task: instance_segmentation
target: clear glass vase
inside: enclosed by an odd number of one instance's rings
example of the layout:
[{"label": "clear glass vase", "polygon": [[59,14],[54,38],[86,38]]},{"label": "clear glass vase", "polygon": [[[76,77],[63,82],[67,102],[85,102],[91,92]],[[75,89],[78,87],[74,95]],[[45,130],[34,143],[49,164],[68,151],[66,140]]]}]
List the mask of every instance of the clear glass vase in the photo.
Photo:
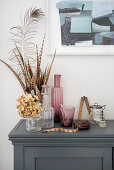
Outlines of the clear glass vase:
[{"label": "clear glass vase", "polygon": [[41,115],[39,115],[34,117],[28,118],[26,118],[26,130],[30,132],[34,132],[42,130],[41,129]]},{"label": "clear glass vase", "polygon": [[41,127],[44,128],[52,128],[54,125],[54,110],[50,105],[50,96],[48,92],[49,87],[46,85],[44,85],[43,88],[43,94],[42,92],[43,97],[42,104],[42,108],[43,110],[41,112],[42,121],[41,122]]}]

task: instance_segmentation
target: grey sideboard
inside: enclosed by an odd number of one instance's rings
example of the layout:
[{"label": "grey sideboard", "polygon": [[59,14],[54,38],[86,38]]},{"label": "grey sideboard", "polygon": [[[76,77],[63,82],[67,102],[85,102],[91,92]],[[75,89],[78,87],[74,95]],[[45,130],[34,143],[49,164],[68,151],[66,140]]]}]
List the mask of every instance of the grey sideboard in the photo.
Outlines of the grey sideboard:
[{"label": "grey sideboard", "polygon": [[[56,132],[46,133],[37,132],[35,133],[30,133],[26,131],[25,126],[25,120],[20,120],[14,128],[9,134],[9,138],[14,146],[14,170],[114,170],[114,121],[107,121],[107,128],[102,129],[95,125],[91,125],[91,129],[84,131],[80,131],[77,133],[72,133],[72,134]],[[59,127],[60,125],[56,123],[55,127]]]}]

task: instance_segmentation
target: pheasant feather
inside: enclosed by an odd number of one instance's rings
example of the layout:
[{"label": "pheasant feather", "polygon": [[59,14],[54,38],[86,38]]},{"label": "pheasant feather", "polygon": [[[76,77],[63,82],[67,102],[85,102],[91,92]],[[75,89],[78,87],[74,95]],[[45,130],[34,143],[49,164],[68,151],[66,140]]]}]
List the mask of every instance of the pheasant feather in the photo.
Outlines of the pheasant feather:
[{"label": "pheasant feather", "polygon": [[[43,54],[45,39],[45,34],[44,36],[40,51],[38,53],[38,47],[34,48],[35,47],[33,42],[32,41],[35,34],[37,30],[36,27],[39,20],[42,16],[44,16],[43,12],[39,9],[34,8],[30,8],[25,14],[24,19],[22,23],[22,26],[13,27],[11,28],[12,40],[14,47],[11,52],[12,52],[11,55],[12,56],[11,60],[13,63],[14,61],[17,66],[17,71],[16,71],[8,64],[2,60],[0,58],[0,61],[6,65],[13,73],[16,77],[21,85],[25,94],[27,93],[31,93],[35,94],[39,97],[40,101],[42,100],[41,95],[42,90],[42,86],[47,84],[54,60],[55,58],[56,52],[55,50],[54,56],[50,65],[47,65],[44,71],[41,70],[41,63]],[[33,53],[36,58],[33,58]],[[19,70],[19,74],[18,72]]]}]

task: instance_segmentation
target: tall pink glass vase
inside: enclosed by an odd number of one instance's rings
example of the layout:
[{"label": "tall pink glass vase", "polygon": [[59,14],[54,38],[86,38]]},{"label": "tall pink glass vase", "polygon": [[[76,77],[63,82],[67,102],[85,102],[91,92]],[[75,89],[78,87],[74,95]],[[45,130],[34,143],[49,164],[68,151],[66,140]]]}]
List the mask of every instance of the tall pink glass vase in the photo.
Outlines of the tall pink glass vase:
[{"label": "tall pink glass vase", "polygon": [[60,81],[61,75],[54,75],[54,87],[52,87],[51,92],[51,104],[54,109],[55,109],[55,113],[54,120],[56,123],[60,122],[60,105],[63,104],[63,89],[64,88],[60,87]]}]

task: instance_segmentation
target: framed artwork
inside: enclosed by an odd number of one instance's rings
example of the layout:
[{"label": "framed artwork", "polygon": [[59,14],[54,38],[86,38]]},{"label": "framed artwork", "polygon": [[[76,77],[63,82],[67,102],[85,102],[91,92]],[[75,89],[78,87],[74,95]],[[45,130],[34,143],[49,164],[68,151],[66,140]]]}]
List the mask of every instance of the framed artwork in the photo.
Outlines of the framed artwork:
[{"label": "framed artwork", "polygon": [[102,1],[96,0],[97,1],[92,0],[86,1],[88,0],[48,0],[48,5],[47,3],[48,11],[48,27],[49,49],[49,54],[53,54],[54,50],[57,49],[57,55],[69,55],[67,56],[76,55],[114,55],[114,0],[104,0],[106,1],[100,0]]}]

